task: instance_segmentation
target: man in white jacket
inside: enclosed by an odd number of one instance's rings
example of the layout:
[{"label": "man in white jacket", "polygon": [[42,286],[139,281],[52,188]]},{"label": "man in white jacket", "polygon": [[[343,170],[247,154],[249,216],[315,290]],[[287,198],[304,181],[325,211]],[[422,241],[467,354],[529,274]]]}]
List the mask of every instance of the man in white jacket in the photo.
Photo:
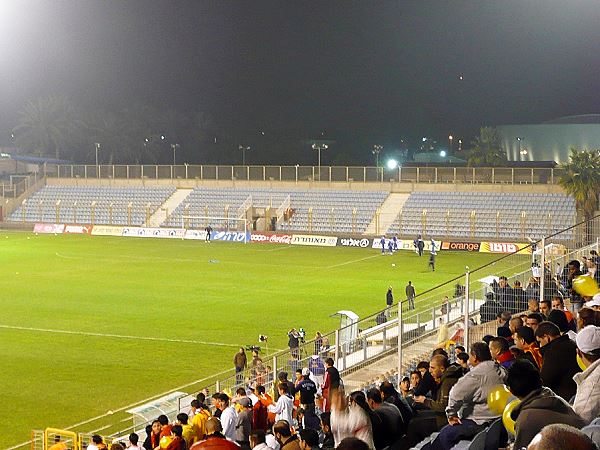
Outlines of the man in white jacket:
[{"label": "man in white jacket", "polygon": [[469,440],[485,428],[488,424],[499,416],[491,411],[487,405],[487,396],[493,387],[504,384],[506,373],[505,369],[493,360],[488,346],[483,342],[476,342],[471,346],[469,361],[472,367],[470,371],[456,382],[450,391],[448,405],[445,410],[449,425],[443,428],[431,445],[431,450],[449,450],[462,439]]},{"label": "man in white jacket", "polygon": [[600,416],[600,327],[590,325],[579,331],[576,338],[577,352],[586,367],[584,371],[576,374],[573,377],[577,387],[573,408],[577,414],[583,418],[586,422],[590,422],[595,418]]},{"label": "man in white jacket", "polygon": [[268,411],[276,414],[275,421],[286,420],[290,425],[293,424],[293,398],[289,395],[288,388],[288,384],[279,384],[278,389],[280,396],[276,403],[268,406]]}]

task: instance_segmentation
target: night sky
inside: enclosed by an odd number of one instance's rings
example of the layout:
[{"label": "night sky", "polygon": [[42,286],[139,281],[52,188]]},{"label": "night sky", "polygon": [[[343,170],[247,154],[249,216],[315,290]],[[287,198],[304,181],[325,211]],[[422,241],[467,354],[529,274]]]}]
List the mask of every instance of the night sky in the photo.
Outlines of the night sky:
[{"label": "night sky", "polygon": [[534,123],[566,115],[600,112],[600,31],[600,1],[555,0],[437,1],[265,1],[45,0],[4,0],[0,1],[0,134],[14,127],[16,114],[27,100],[50,94],[65,95],[81,108],[122,109],[134,101],[185,112],[206,111],[221,126],[243,134],[263,131],[316,136],[322,131],[332,139],[346,134],[394,146],[401,138],[415,140],[424,134],[442,139],[450,133],[470,140],[480,126],[516,123]]}]

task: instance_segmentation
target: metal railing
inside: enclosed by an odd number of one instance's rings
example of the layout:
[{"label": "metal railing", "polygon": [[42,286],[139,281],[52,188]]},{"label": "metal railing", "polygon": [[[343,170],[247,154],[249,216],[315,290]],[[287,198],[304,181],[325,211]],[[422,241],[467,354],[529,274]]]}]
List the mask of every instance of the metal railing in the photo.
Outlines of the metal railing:
[{"label": "metal railing", "polygon": [[556,184],[562,170],[558,168],[446,167],[399,167],[392,170],[382,167],[316,166],[249,166],[227,165],[130,165],[60,165],[46,164],[43,168],[44,176],[53,178],[114,179],[145,179],[150,180],[171,179],[225,181],[268,181],[332,183],[336,182],[385,183],[438,183],[461,184],[506,184],[510,185],[535,184]]}]

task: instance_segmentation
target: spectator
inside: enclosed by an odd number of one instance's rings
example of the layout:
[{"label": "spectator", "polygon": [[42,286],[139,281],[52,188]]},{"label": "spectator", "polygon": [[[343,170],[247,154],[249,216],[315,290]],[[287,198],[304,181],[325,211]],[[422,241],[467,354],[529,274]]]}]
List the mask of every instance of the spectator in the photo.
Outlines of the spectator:
[{"label": "spectator", "polygon": [[250,434],[252,427],[252,401],[247,397],[239,399],[238,403],[242,408],[237,417],[235,428],[235,440],[243,449],[250,450]]},{"label": "spectator", "polygon": [[257,400],[253,407],[252,429],[257,430],[263,430],[266,432],[268,428],[268,406],[273,403],[272,399],[266,394],[264,386],[260,385],[256,387],[256,392]]},{"label": "spectator", "polygon": [[410,379],[408,376],[404,376],[401,381],[400,386],[400,394],[405,398],[412,396],[413,391],[411,390],[410,383]]},{"label": "spectator", "polygon": [[297,384],[294,390],[294,394],[300,391],[300,403],[301,407],[305,410],[310,410],[314,412],[315,408],[315,396],[317,393],[317,387],[315,383],[310,379],[310,372],[308,368],[303,368],[301,374],[302,378]]},{"label": "spectator", "polygon": [[375,447],[378,450],[391,446],[403,436],[406,428],[399,409],[392,403],[382,401],[382,394],[378,388],[372,388],[367,391],[366,396],[368,406],[372,411],[372,415],[373,435]]},{"label": "spectator", "polygon": [[299,445],[302,450],[320,450],[319,443],[319,436],[316,430],[310,429],[301,429],[299,432]]},{"label": "spectator", "polygon": [[535,333],[534,333],[532,328],[528,327],[519,327],[513,336],[514,342],[518,349],[522,351],[523,358],[528,360],[539,369],[542,365],[543,358],[539,350],[536,345]]},{"label": "spectator", "polygon": [[290,350],[293,359],[299,359],[299,351],[300,335],[296,329],[293,328],[288,331],[288,346]]},{"label": "spectator", "polygon": [[491,411],[487,404],[487,397],[490,390],[497,385],[503,384],[506,376],[506,370],[492,360],[488,346],[481,342],[476,342],[471,347],[469,362],[473,368],[454,385],[450,391],[448,404],[446,411],[449,425],[441,429],[440,433],[431,444],[431,450],[450,450],[460,439],[470,439],[483,429],[498,416]]},{"label": "spectator", "polygon": [[511,332],[509,327],[500,327],[497,329],[497,333],[498,337],[500,337],[505,338],[509,345],[515,344],[514,343],[512,336],[512,332]]},{"label": "spectator", "polygon": [[237,414],[234,408],[230,405],[229,400],[229,396],[222,392],[219,396],[219,403],[218,405],[221,412],[220,418],[220,422],[222,429],[223,435],[228,439],[235,442],[236,432]]},{"label": "spectator", "polygon": [[547,318],[552,308],[552,305],[550,300],[544,300],[540,302],[540,313],[546,318]]},{"label": "spectator", "polygon": [[549,388],[564,399],[568,401],[576,392],[576,385],[572,378],[577,373],[581,371],[576,360],[576,344],[566,335],[561,336],[559,328],[554,324],[550,322],[542,322],[538,327],[535,334],[536,338],[540,344],[540,349],[543,359],[541,370],[541,375],[544,386]]},{"label": "spectator", "polygon": [[331,428],[336,445],[339,445],[342,440],[347,437],[356,437],[367,443],[370,449],[374,449],[372,428],[370,420],[366,412],[358,405],[353,402],[348,403],[342,390],[335,390],[332,395],[331,410]]},{"label": "spectator", "polygon": [[492,292],[488,292],[486,295],[486,301],[481,305],[479,310],[480,314],[480,319],[482,323],[490,322],[495,320],[498,313],[502,312],[503,309],[501,304],[496,301]]},{"label": "spectator", "polygon": [[[161,426],[159,420],[154,420],[151,425],[150,432],[148,435],[148,430],[146,426],[147,437],[144,443],[144,448],[147,450],[151,450],[159,446],[160,440],[160,434]],[[87,450],[92,450],[94,449],[89,449],[89,445]],[[93,437],[92,440],[93,442]]]},{"label": "spectator", "polygon": [[575,374],[573,378],[577,385],[577,389],[573,405],[574,410],[588,423],[595,418],[600,416],[600,327],[596,326],[587,326],[579,332],[576,339],[577,353],[585,366],[585,370],[581,373]]},{"label": "spectator", "polygon": [[236,443],[226,439],[222,432],[223,428],[219,419],[215,417],[212,417],[207,420],[206,427],[206,439],[200,442],[195,443],[189,450],[204,450],[208,449],[223,450],[228,450],[241,449]]},{"label": "spectator", "polygon": [[528,314],[526,321],[526,325],[529,327],[535,332],[540,323],[544,321],[544,320],[543,316],[539,313],[534,313],[536,312]]},{"label": "spectator", "polygon": [[313,355],[318,355],[321,353],[323,344],[323,337],[320,331],[317,331],[315,335],[314,342],[314,351]]},{"label": "spectator", "polygon": [[[194,441],[196,442],[204,439],[206,432],[206,424],[207,420],[211,417],[210,411],[207,405],[197,399],[192,401],[193,407],[196,407],[196,413],[193,417],[191,422],[191,426],[195,436]],[[204,394],[201,399],[205,400]]]},{"label": "spectator", "polygon": [[513,287],[513,294],[514,300],[515,310],[509,310],[513,314],[525,311],[527,308],[526,294],[522,287],[522,286],[519,280],[515,280]]},{"label": "spectator", "polygon": [[401,414],[404,423],[407,424],[411,419],[413,415],[413,411],[408,403],[395,389],[392,383],[388,381],[384,381],[380,386],[380,390],[382,394],[382,398],[384,402],[392,403],[394,405],[398,408]]},{"label": "spectator", "polygon": [[454,351],[455,357],[458,357],[459,354],[465,352],[465,347],[461,345],[457,345],[454,347]]},{"label": "spectator", "polygon": [[127,449],[136,450],[140,450],[143,448],[142,447],[138,445],[139,440],[139,436],[135,433],[131,433],[128,438],[128,444]]},{"label": "spectator", "polygon": [[244,376],[243,373],[247,366],[247,357],[244,348],[240,347],[238,352],[235,355],[233,359],[236,375],[236,384],[242,384],[244,380]]},{"label": "spectator", "polygon": [[585,303],[585,306],[592,309],[596,311],[600,311],[600,294],[597,294],[593,296],[591,300],[590,300]]},{"label": "spectator", "polygon": [[549,450],[560,449],[583,450],[598,450],[598,448],[591,439],[582,432],[574,427],[562,424],[551,424],[543,428],[533,439],[527,449],[530,450]]},{"label": "spectator", "polygon": [[567,278],[565,287],[570,297],[573,313],[577,313],[581,308],[583,304],[583,300],[581,296],[575,291],[573,287],[573,283],[574,279],[583,274],[580,269],[580,262],[577,260],[573,260],[568,263],[568,267]]},{"label": "spectator", "polygon": [[289,393],[288,384],[284,383],[280,383],[278,387],[279,397],[276,403],[268,406],[268,411],[276,414],[275,419],[277,421],[285,421],[289,424],[293,423],[293,410],[294,406],[292,397]]},{"label": "spectator", "polygon": [[324,402],[324,411],[329,411],[330,409],[331,401],[333,393],[339,388],[341,380],[339,372],[334,366],[334,362],[332,358],[325,358],[325,364],[326,368],[324,380],[322,386],[322,394]]},{"label": "spectator", "polygon": [[501,276],[499,277],[497,293],[496,297],[498,302],[502,305],[503,309],[508,311],[512,311],[516,309],[513,289],[508,283],[507,276]]},{"label": "spectator", "polygon": [[529,362],[523,360],[516,363],[508,370],[507,385],[512,394],[521,400],[520,404],[516,406],[511,415],[515,422],[515,438],[514,449],[520,449],[528,445],[536,434],[547,424],[562,423],[575,426],[579,428],[585,425],[584,421],[579,417],[563,398],[556,395],[551,389],[542,386],[542,381],[539,371]]},{"label": "spectator", "polygon": [[279,397],[279,391],[278,389],[279,385],[283,384],[287,386],[287,391],[288,393],[293,392],[294,388],[295,388],[294,384],[290,381],[288,379],[288,373],[284,371],[283,371],[278,374],[278,380],[276,385],[274,388],[274,400],[277,401]]},{"label": "spectator", "polygon": [[347,437],[341,441],[337,448],[339,450],[367,450],[370,448],[368,444],[360,439],[352,437]]},{"label": "spectator", "polygon": [[457,361],[458,361],[462,371],[463,375],[467,373],[470,369],[468,361],[469,361],[469,354],[465,352],[461,352],[457,357]]},{"label": "spectator", "polygon": [[294,434],[292,434],[290,423],[285,420],[278,420],[273,426],[273,432],[276,439],[279,445],[281,450],[300,450],[300,447],[298,437]]},{"label": "spectator", "polygon": [[529,298],[528,301],[528,308],[527,315],[531,314],[532,313],[539,313],[540,311],[538,298]]},{"label": "spectator", "polygon": [[490,352],[494,361],[495,361],[499,364],[506,369],[511,367],[515,360],[514,355],[510,352],[509,343],[505,338],[501,337],[496,337],[491,340],[489,344]]},{"label": "spectator", "polygon": [[528,284],[525,290],[525,295],[528,300],[531,299],[539,299],[540,295],[540,288],[539,281],[538,279],[534,277],[530,277],[528,281]]},{"label": "spectator", "polygon": [[[107,448],[106,444],[104,443],[103,439],[100,435],[96,434],[94,434],[91,440],[92,442],[87,446],[87,450],[106,450]],[[155,445],[158,446],[158,443]]]},{"label": "spectator", "polygon": [[555,324],[559,329],[561,334],[567,334],[571,340],[575,341],[576,334],[572,329],[571,331],[569,324],[567,320],[566,312],[559,309],[553,309],[550,313],[547,320]]},{"label": "spectator", "polygon": [[415,402],[423,404],[427,409],[419,412],[411,421],[408,426],[407,435],[405,441],[407,447],[411,447],[415,445],[433,432],[440,430],[447,422],[445,411],[449,400],[450,390],[457,382],[462,375],[462,371],[460,367],[450,365],[448,359],[440,354],[432,357],[430,364],[430,372],[437,386],[435,390],[435,397],[430,399],[422,396],[413,398]]},{"label": "spectator", "polygon": [[188,422],[188,415],[185,413],[179,413],[176,418],[177,424],[181,425],[182,429],[182,436],[186,444],[186,448],[191,447],[195,439],[195,433],[192,426]]},{"label": "spectator", "polygon": [[220,394],[221,393],[217,392],[212,395],[211,399],[212,405],[214,411],[213,416],[220,419],[221,411],[219,408],[220,396]]},{"label": "spectator", "polygon": [[424,396],[428,395],[435,386],[435,383],[429,371],[429,362],[425,361],[420,361],[417,366],[417,370],[421,373],[421,380],[418,385],[415,387],[413,395],[416,396]]},{"label": "spectator", "polygon": [[323,412],[320,416],[320,421],[321,429],[323,436],[323,441],[321,445],[321,449],[333,449],[335,446],[334,438],[331,431],[330,416],[330,412]]},{"label": "spectator", "polygon": [[514,317],[510,319],[509,323],[509,327],[510,331],[513,336],[517,328],[524,326],[523,320],[519,317]]},{"label": "spectator", "polygon": [[589,325],[600,326],[600,312],[596,311],[591,308],[584,307],[579,310],[577,317],[577,329],[580,330]]},{"label": "spectator", "polygon": [[253,450],[274,450],[270,447],[266,445],[266,434],[264,430],[260,429],[254,429],[250,434],[250,445]]},{"label": "spectator", "polygon": [[320,356],[316,355],[312,355],[308,362],[308,367],[318,388],[322,384],[324,380],[325,368],[324,364]]},{"label": "spectator", "polygon": [[573,331],[576,331],[576,325],[574,315],[569,311],[565,308],[564,301],[562,296],[554,296],[552,299],[552,309],[557,309],[562,311],[565,313],[569,328]]},{"label": "spectator", "polygon": [[171,425],[169,424],[169,420],[167,416],[163,414],[164,415],[159,415],[157,419],[160,424],[160,438],[171,435]]},{"label": "spectator", "polygon": [[414,391],[419,385],[422,379],[422,375],[420,370],[415,370],[410,372],[410,386],[411,392],[415,393],[414,392]]},{"label": "spectator", "polygon": [[181,425],[176,424],[171,427],[171,435],[172,439],[165,449],[166,450],[186,450],[187,448],[185,440],[183,438],[183,430]]}]

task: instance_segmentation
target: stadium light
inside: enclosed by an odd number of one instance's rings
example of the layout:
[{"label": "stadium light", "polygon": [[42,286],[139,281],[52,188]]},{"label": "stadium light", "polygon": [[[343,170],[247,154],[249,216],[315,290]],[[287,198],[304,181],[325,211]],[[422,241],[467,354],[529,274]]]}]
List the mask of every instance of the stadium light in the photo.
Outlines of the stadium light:
[{"label": "stadium light", "polygon": [[442,150],[441,152],[440,150],[440,155],[442,158],[446,157],[446,153],[447,155],[446,151]]},{"label": "stadium light", "polygon": [[394,159],[389,159],[387,162],[387,167],[389,170],[393,170],[397,168],[398,166],[398,161]]},{"label": "stadium light", "polygon": [[376,157],[376,167],[379,167],[379,163],[378,162],[380,153],[383,148],[383,145],[373,145],[372,155],[373,153]]}]

